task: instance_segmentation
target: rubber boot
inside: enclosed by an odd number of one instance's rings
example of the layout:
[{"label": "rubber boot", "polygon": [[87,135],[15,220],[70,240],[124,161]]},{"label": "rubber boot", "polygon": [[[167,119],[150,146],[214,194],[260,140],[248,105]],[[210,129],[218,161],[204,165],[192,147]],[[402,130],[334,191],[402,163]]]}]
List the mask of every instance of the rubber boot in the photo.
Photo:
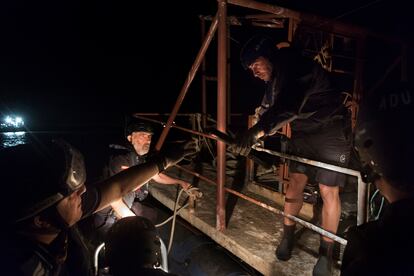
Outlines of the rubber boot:
[{"label": "rubber boot", "polygon": [[276,251],[276,255],[279,260],[286,261],[290,259],[291,257],[294,244],[294,239],[295,225],[284,225],[283,227],[284,231],[282,240],[278,246]]},{"label": "rubber boot", "polygon": [[332,275],[333,269],[333,257],[332,259],[333,252],[334,242],[328,242],[323,239],[321,239],[319,251],[319,257],[317,262],[313,269],[313,276],[328,276]]}]

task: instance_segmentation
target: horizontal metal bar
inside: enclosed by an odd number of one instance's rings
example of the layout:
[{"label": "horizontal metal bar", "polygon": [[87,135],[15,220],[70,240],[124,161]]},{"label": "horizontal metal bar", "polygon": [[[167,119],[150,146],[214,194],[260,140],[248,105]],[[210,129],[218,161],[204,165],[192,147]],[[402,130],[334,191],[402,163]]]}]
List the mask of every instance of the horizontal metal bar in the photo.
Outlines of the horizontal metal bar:
[{"label": "horizontal metal bar", "polygon": [[317,161],[288,154],[270,150],[254,145],[252,148],[258,151],[262,151],[270,154],[273,155],[292,160],[311,165],[339,172],[358,177],[360,177],[360,172],[355,170],[350,169]]},{"label": "horizontal metal bar", "polygon": [[[334,234],[323,229],[306,221],[292,215],[284,213],[284,212],[278,209],[245,195],[229,188],[224,187],[225,191],[235,195],[248,201],[252,203],[262,207],[272,212],[277,214],[288,218],[300,224],[305,227],[314,231],[320,234],[338,242],[343,245],[347,245],[347,240]],[[210,184],[217,185],[216,182],[208,178],[179,165],[175,165],[176,167],[205,181]]]},{"label": "horizontal metal bar", "polygon": [[303,158],[288,154],[270,150],[254,145],[252,148],[258,151],[262,151],[273,155],[292,160],[311,165],[318,167],[324,168],[330,170],[339,172],[357,177],[358,184],[357,207],[357,225],[361,225],[361,224],[366,222],[366,206],[367,188],[367,184],[362,181],[361,172],[347,168],[342,167],[321,162],[305,158]]}]

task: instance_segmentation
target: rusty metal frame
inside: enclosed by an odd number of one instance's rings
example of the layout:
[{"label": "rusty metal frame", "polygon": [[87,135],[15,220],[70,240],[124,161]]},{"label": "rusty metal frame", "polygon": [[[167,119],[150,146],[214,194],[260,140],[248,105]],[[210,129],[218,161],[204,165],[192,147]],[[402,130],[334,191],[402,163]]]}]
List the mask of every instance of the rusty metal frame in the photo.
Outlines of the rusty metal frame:
[{"label": "rusty metal frame", "polygon": [[256,150],[266,152],[273,155],[283,158],[307,164],[321,168],[323,168],[334,171],[339,172],[356,177],[358,180],[358,192],[357,215],[357,226],[365,222],[367,218],[366,210],[366,206],[367,196],[366,198],[367,190],[367,183],[362,182],[362,177],[359,171],[338,166],[318,161],[300,157],[288,154],[270,150],[262,148],[256,146],[252,146]]},{"label": "rusty metal frame", "polygon": [[[358,100],[363,88],[362,81],[363,61],[361,58],[364,47],[363,43],[365,38],[368,36],[376,37],[386,41],[402,43],[403,41],[398,37],[386,36],[382,34],[373,32],[367,29],[314,15],[295,11],[274,5],[250,0],[218,0],[218,11],[216,16],[212,20],[209,31],[205,37],[200,50],[183,86],[169,118],[162,133],[156,145],[155,149],[160,150],[166,138],[185,96],[199,66],[203,61],[202,69],[205,73],[205,65],[204,56],[215,32],[218,28],[218,56],[217,115],[217,128],[221,131],[226,131],[227,125],[227,74],[228,70],[227,57],[228,52],[227,45],[228,19],[233,20],[229,23],[237,25],[237,19],[227,16],[227,4],[230,4],[269,13],[275,15],[275,18],[289,19],[289,26],[288,39],[291,40],[296,27],[298,23],[304,22],[317,28],[331,33],[345,35],[357,39],[358,43],[357,50],[357,61],[355,69],[356,74],[354,84],[354,97]],[[225,229],[224,195],[225,167],[225,144],[218,142],[217,156],[218,154],[217,181],[218,187],[217,191],[216,228],[221,231]],[[406,64],[402,64],[401,73],[403,79],[407,74]],[[203,93],[202,100],[206,101],[206,87],[201,88]],[[206,109],[205,102],[202,103],[203,119],[206,115]],[[356,105],[353,110],[353,118],[355,123],[357,107]],[[406,55],[406,48],[402,48],[403,55]],[[209,78],[203,77],[203,83]],[[205,17],[202,21],[204,26]]]},{"label": "rusty metal frame", "polygon": [[[288,217],[293,220],[301,224],[305,227],[317,232],[343,244],[346,245],[346,240],[333,234],[297,217],[287,214],[280,210],[243,194],[223,186],[224,190],[246,200],[247,200],[268,210],[277,214]],[[315,166],[337,171],[357,177],[359,186],[366,189],[366,185],[362,185],[361,175],[357,171],[321,162],[308,159],[274,151],[273,151],[258,147],[253,147],[257,150],[267,152],[270,154],[308,164]],[[364,190],[358,190],[358,199],[361,195],[362,197],[358,206],[358,211],[357,225],[362,224],[366,219],[364,215],[366,212],[361,212],[365,206],[364,196],[365,192]],[[171,127],[193,134],[211,139],[217,140],[216,136],[186,128],[173,124]],[[204,180],[210,184],[216,185],[218,190],[218,183],[217,183],[210,179],[182,166],[176,165],[176,167],[203,180]],[[161,121],[141,116],[139,113],[133,114],[137,118],[161,124],[164,126],[167,125]],[[187,114],[184,116],[192,116],[195,114]],[[153,115],[160,115],[158,114],[150,114]]]}]

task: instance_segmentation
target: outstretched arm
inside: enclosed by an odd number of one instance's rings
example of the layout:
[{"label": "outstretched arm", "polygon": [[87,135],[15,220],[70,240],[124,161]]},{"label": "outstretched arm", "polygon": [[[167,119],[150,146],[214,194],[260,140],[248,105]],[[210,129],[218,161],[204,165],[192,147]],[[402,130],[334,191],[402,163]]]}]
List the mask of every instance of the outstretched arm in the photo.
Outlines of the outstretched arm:
[{"label": "outstretched arm", "polygon": [[149,161],[149,162],[131,167],[105,180],[98,186],[101,192],[101,200],[96,212],[108,206],[113,202],[119,200],[126,194],[133,191],[142,186],[147,182],[155,175],[159,172],[159,167],[155,161]]},{"label": "outstretched arm", "polygon": [[131,167],[103,181],[99,186],[101,197],[98,207],[95,212],[100,210],[108,206],[113,202],[120,199],[126,194],[142,186],[154,176],[164,170],[180,162],[184,157],[195,154],[198,150],[195,141],[190,141],[180,146],[168,151],[164,152],[164,154],[155,156],[152,159],[145,163]]}]

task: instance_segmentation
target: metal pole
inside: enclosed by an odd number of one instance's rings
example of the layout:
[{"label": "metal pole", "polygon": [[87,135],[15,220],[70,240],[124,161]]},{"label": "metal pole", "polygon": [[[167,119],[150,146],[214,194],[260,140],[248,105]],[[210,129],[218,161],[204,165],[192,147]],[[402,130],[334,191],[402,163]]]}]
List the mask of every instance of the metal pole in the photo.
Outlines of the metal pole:
[{"label": "metal pole", "polygon": [[[227,84],[227,16],[227,4],[226,0],[218,0],[218,59],[217,63],[218,67],[218,73],[217,77],[218,81],[217,86],[217,129],[225,133],[227,126],[227,90],[226,92]],[[217,194],[216,217],[216,229],[222,232],[225,228],[225,198],[224,187],[226,175],[225,168],[226,170],[226,143],[219,141],[217,143]]]},{"label": "metal pole", "polygon": [[172,124],[184,99],[185,96],[191,83],[194,78],[197,71],[204,57],[208,47],[212,39],[217,28],[218,22],[217,15],[212,22],[208,33],[198,53],[180,93],[165,127],[162,132],[159,138],[155,147],[155,150],[158,151],[160,150],[164,142]]},{"label": "metal pole", "polygon": [[[361,225],[361,224],[366,222],[367,218],[367,184],[363,182],[359,171],[357,171],[321,162],[282,153],[277,152],[258,147],[252,147],[259,151],[263,151],[268,153],[274,155],[281,157],[312,165],[340,172],[357,177],[358,183],[357,206],[357,225]],[[172,127],[194,134],[202,136],[208,138],[212,139],[217,140],[216,136],[188,129],[174,125],[170,127]],[[155,120],[139,116],[135,117],[140,118],[154,122],[162,123],[162,122]],[[216,142],[220,144],[220,141]]]},{"label": "metal pole", "polygon": [[399,42],[403,42],[403,40],[397,36],[387,35],[369,30],[369,29],[346,23],[341,22],[337,20],[319,16],[303,12],[300,12],[275,5],[260,2],[251,0],[228,0],[228,3],[231,4],[243,7],[262,11],[277,15],[281,18],[290,18],[295,20],[299,23],[302,21],[311,26],[314,26],[319,29],[326,30],[333,33],[338,33],[352,37],[368,35],[376,37],[386,41]]},{"label": "metal pole", "polygon": [[[347,245],[347,240],[340,237],[321,228],[301,219],[296,217],[292,215],[287,214],[282,211],[264,203],[238,192],[229,188],[223,188],[228,192],[246,200],[254,204],[264,208],[276,214],[281,215],[290,219],[302,225],[307,228],[312,230],[320,234],[338,242],[344,245]],[[210,184],[217,185],[217,183],[210,179],[190,170],[183,167],[179,165],[175,165],[176,167],[205,181]]]},{"label": "metal pole", "polygon": [[[174,123],[171,127],[187,132],[193,134],[205,137],[211,139],[217,140],[217,137],[213,135],[193,130],[175,125]],[[160,123],[164,127],[166,127],[166,125],[164,122],[157,120],[144,117],[137,115],[135,115],[135,117],[140,119],[145,120],[156,123]]]},{"label": "metal pole", "polygon": [[[207,122],[206,118],[207,114],[207,92],[206,65],[206,60],[204,56],[201,67],[202,73],[202,80],[201,78],[202,84],[202,88],[201,86],[202,92],[202,124],[203,128],[206,128]],[[204,16],[200,16],[201,24],[201,42],[205,37],[205,20]]]},{"label": "metal pole", "polygon": [[104,248],[105,244],[106,243],[102,243],[95,249],[94,256],[94,268],[95,272],[94,270],[94,275],[99,275],[99,255],[102,249]]},{"label": "metal pole", "polygon": [[367,184],[363,182],[361,177],[358,177],[357,201],[357,225],[360,225],[366,222],[367,222]]},{"label": "metal pole", "polygon": [[360,172],[355,170],[350,169],[322,162],[296,156],[278,152],[270,150],[256,146],[251,147],[258,151],[262,151],[270,154],[273,155],[292,160],[311,165],[331,170],[358,177],[360,177]]},{"label": "metal pole", "polygon": [[162,270],[168,273],[168,253],[167,248],[163,240],[159,237],[161,252],[162,261],[161,262],[161,266]]},{"label": "metal pole", "polygon": [[361,175],[359,171],[354,170],[333,165],[317,161],[299,157],[291,155],[270,150],[255,146],[252,147],[256,150],[266,152],[273,155],[303,163],[339,172],[357,177],[358,181],[358,194],[357,226],[365,222],[366,222],[366,210],[367,188],[367,184],[362,181]]}]

